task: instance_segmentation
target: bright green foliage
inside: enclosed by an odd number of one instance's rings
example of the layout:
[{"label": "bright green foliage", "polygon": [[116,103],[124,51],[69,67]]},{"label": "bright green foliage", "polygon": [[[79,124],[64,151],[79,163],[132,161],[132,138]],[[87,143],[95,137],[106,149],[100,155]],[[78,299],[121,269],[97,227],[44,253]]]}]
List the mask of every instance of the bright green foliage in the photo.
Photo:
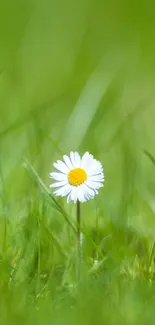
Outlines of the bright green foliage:
[{"label": "bright green foliage", "polygon": [[[50,324],[55,325],[102,325],[149,325],[155,323],[155,155],[155,5],[153,1],[94,0],[0,0],[0,7],[0,325],[46,325]],[[81,275],[81,283],[76,281],[76,210],[74,204],[67,205],[66,199],[54,198],[49,188],[50,181],[49,174],[53,169],[52,162],[62,158],[63,153],[68,154],[71,150],[83,153],[87,150],[103,163],[105,175],[105,186],[94,200],[83,204],[81,212],[82,222],[81,230],[83,235]]]}]

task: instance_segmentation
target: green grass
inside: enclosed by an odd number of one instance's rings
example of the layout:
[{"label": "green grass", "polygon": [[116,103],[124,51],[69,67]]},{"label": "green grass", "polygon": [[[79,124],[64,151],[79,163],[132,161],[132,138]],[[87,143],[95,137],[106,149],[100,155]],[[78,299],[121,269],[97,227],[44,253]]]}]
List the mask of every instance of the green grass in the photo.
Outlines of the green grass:
[{"label": "green grass", "polygon": [[[155,314],[155,130],[155,59],[155,48],[154,43],[155,27],[154,14],[155,6],[152,1],[90,1],[86,0],[60,1],[41,0],[23,1],[0,0],[0,7],[0,325],[62,324],[105,325],[147,325],[154,324]],[[53,162],[74,149],[81,154],[88,150],[103,164],[105,175],[105,186],[94,200],[81,205],[82,256],[81,281],[77,280],[76,206],[72,203],[68,205],[65,198],[55,198],[49,187],[50,183],[49,174],[53,169]]]}]

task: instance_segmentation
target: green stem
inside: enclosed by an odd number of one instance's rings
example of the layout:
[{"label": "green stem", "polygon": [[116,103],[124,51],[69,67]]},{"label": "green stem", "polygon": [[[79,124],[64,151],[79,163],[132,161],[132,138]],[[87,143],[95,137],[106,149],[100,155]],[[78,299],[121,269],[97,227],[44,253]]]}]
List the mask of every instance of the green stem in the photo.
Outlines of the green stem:
[{"label": "green stem", "polygon": [[7,217],[8,216],[4,215],[4,230],[3,245],[3,252],[5,258],[6,253],[6,249],[7,235]]},{"label": "green stem", "polygon": [[80,201],[77,201],[77,281],[80,281],[81,273],[81,245],[80,238],[81,240],[80,236],[81,238],[80,225],[81,220],[80,211]]},{"label": "green stem", "polygon": [[38,243],[38,267],[37,274],[38,272],[37,277],[37,285],[36,289],[37,291],[39,290],[40,278],[40,218],[38,214],[37,219],[38,233],[37,235],[38,239],[37,237]]}]

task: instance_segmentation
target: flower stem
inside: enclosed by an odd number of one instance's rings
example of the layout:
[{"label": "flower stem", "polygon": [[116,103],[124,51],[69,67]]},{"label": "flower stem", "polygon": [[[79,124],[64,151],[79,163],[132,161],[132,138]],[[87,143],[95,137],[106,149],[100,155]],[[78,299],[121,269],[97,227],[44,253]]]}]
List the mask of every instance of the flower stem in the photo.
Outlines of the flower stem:
[{"label": "flower stem", "polygon": [[80,211],[80,201],[77,201],[77,281],[80,281],[81,273],[81,241],[80,224],[81,220]]}]

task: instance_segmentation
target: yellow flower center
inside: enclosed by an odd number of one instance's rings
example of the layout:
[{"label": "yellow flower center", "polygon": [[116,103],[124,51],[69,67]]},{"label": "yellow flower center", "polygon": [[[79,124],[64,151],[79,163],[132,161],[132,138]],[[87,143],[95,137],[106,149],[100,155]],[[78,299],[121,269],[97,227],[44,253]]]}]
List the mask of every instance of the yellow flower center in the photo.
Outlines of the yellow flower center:
[{"label": "yellow flower center", "polygon": [[68,180],[71,185],[77,186],[83,183],[87,180],[87,175],[84,169],[80,168],[74,168],[76,169],[72,169],[69,173],[68,176]]}]

